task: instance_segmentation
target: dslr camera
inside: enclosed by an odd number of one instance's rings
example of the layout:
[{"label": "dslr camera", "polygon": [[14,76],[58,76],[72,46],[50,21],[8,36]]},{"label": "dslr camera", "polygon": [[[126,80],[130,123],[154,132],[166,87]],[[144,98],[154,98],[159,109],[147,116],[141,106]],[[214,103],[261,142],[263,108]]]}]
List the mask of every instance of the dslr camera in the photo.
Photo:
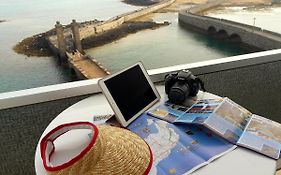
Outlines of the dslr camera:
[{"label": "dslr camera", "polygon": [[188,70],[179,71],[181,72],[166,75],[165,78],[165,91],[170,101],[175,104],[182,104],[188,97],[192,97],[196,96],[200,88],[201,89],[205,92],[204,83],[199,78],[195,76]]}]

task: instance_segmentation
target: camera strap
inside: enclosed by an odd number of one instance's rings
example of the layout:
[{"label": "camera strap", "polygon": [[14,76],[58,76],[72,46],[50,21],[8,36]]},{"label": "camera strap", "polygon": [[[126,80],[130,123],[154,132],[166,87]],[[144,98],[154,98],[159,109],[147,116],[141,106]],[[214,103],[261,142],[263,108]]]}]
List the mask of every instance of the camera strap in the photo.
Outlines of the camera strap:
[{"label": "camera strap", "polygon": [[200,88],[201,88],[203,92],[207,92],[206,91],[204,84],[204,83],[200,78],[196,77],[195,80],[196,81],[200,84]]}]

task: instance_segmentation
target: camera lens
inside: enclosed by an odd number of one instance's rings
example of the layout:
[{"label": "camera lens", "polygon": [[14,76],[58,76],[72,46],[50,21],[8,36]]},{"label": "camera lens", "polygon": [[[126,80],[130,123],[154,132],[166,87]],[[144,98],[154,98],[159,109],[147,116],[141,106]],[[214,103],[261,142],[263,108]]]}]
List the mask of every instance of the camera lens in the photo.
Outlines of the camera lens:
[{"label": "camera lens", "polygon": [[186,84],[181,84],[177,82],[177,83],[174,84],[170,90],[169,94],[168,95],[169,100],[173,103],[178,104],[180,104],[184,102],[186,98],[186,95],[188,95],[190,90],[189,89],[188,85]]}]

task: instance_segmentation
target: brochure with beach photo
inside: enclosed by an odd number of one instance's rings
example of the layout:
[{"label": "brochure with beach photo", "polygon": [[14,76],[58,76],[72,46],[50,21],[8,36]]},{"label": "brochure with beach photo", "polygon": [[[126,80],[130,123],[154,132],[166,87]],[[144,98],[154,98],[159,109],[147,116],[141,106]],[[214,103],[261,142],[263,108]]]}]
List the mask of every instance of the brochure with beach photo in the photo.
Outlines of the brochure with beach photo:
[{"label": "brochure with beach photo", "polygon": [[224,98],[223,102],[222,102],[216,110],[205,120],[204,125],[229,141],[235,144],[236,144],[243,132],[246,126],[252,115],[252,113],[246,109],[239,105],[234,102],[228,98]]},{"label": "brochure with beach photo", "polygon": [[260,153],[276,159],[280,158],[281,142],[281,124],[251,113],[251,112],[228,98],[220,98],[218,99],[210,99],[200,100],[190,107],[186,107],[170,104],[172,103],[167,102],[149,111],[148,114],[171,123],[177,124],[181,123],[190,124],[199,124],[203,125],[222,137],[232,143],[251,149]]},{"label": "brochure with beach photo", "polygon": [[204,123],[204,122],[208,117],[220,104],[223,100],[223,98],[220,98],[216,99],[210,99],[198,100],[196,103],[189,107],[182,106],[173,104],[167,101],[160,105],[146,112],[150,115],[169,122],[172,123],[185,123],[200,124]]},{"label": "brochure with beach photo", "polygon": [[263,117],[257,115],[253,115],[251,118],[242,135],[238,141],[237,145],[243,146],[251,149],[266,155],[273,158],[278,159],[280,155],[281,147],[281,124],[278,123]]},{"label": "brochure with beach photo", "polygon": [[204,125],[224,138],[233,143],[253,150],[270,157],[276,159],[280,158],[281,144],[281,124],[257,115],[251,113],[251,112],[227,98],[226,97],[219,107],[205,120]]}]

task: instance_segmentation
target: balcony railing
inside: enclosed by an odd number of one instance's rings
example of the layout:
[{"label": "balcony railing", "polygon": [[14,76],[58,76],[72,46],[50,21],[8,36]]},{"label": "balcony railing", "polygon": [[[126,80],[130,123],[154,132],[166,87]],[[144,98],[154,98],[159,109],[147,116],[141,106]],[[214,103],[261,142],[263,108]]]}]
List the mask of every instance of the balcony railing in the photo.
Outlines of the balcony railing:
[{"label": "balcony railing", "polygon": [[[0,137],[2,143],[0,147],[0,159],[1,163],[0,168],[0,174],[34,174],[34,167],[33,162],[36,145],[42,133],[52,119],[69,106],[89,96],[101,92],[97,84],[98,79],[92,79],[37,88],[5,93],[0,94],[0,129],[1,127]],[[281,122],[281,107],[281,89],[281,81],[280,77],[281,73],[281,49],[255,53],[225,58],[207,61],[161,68],[148,71],[153,82],[163,82],[165,75],[183,69],[188,69],[201,78],[205,83],[206,89],[210,92],[222,96],[227,96],[248,109],[253,112],[276,121]]]}]

